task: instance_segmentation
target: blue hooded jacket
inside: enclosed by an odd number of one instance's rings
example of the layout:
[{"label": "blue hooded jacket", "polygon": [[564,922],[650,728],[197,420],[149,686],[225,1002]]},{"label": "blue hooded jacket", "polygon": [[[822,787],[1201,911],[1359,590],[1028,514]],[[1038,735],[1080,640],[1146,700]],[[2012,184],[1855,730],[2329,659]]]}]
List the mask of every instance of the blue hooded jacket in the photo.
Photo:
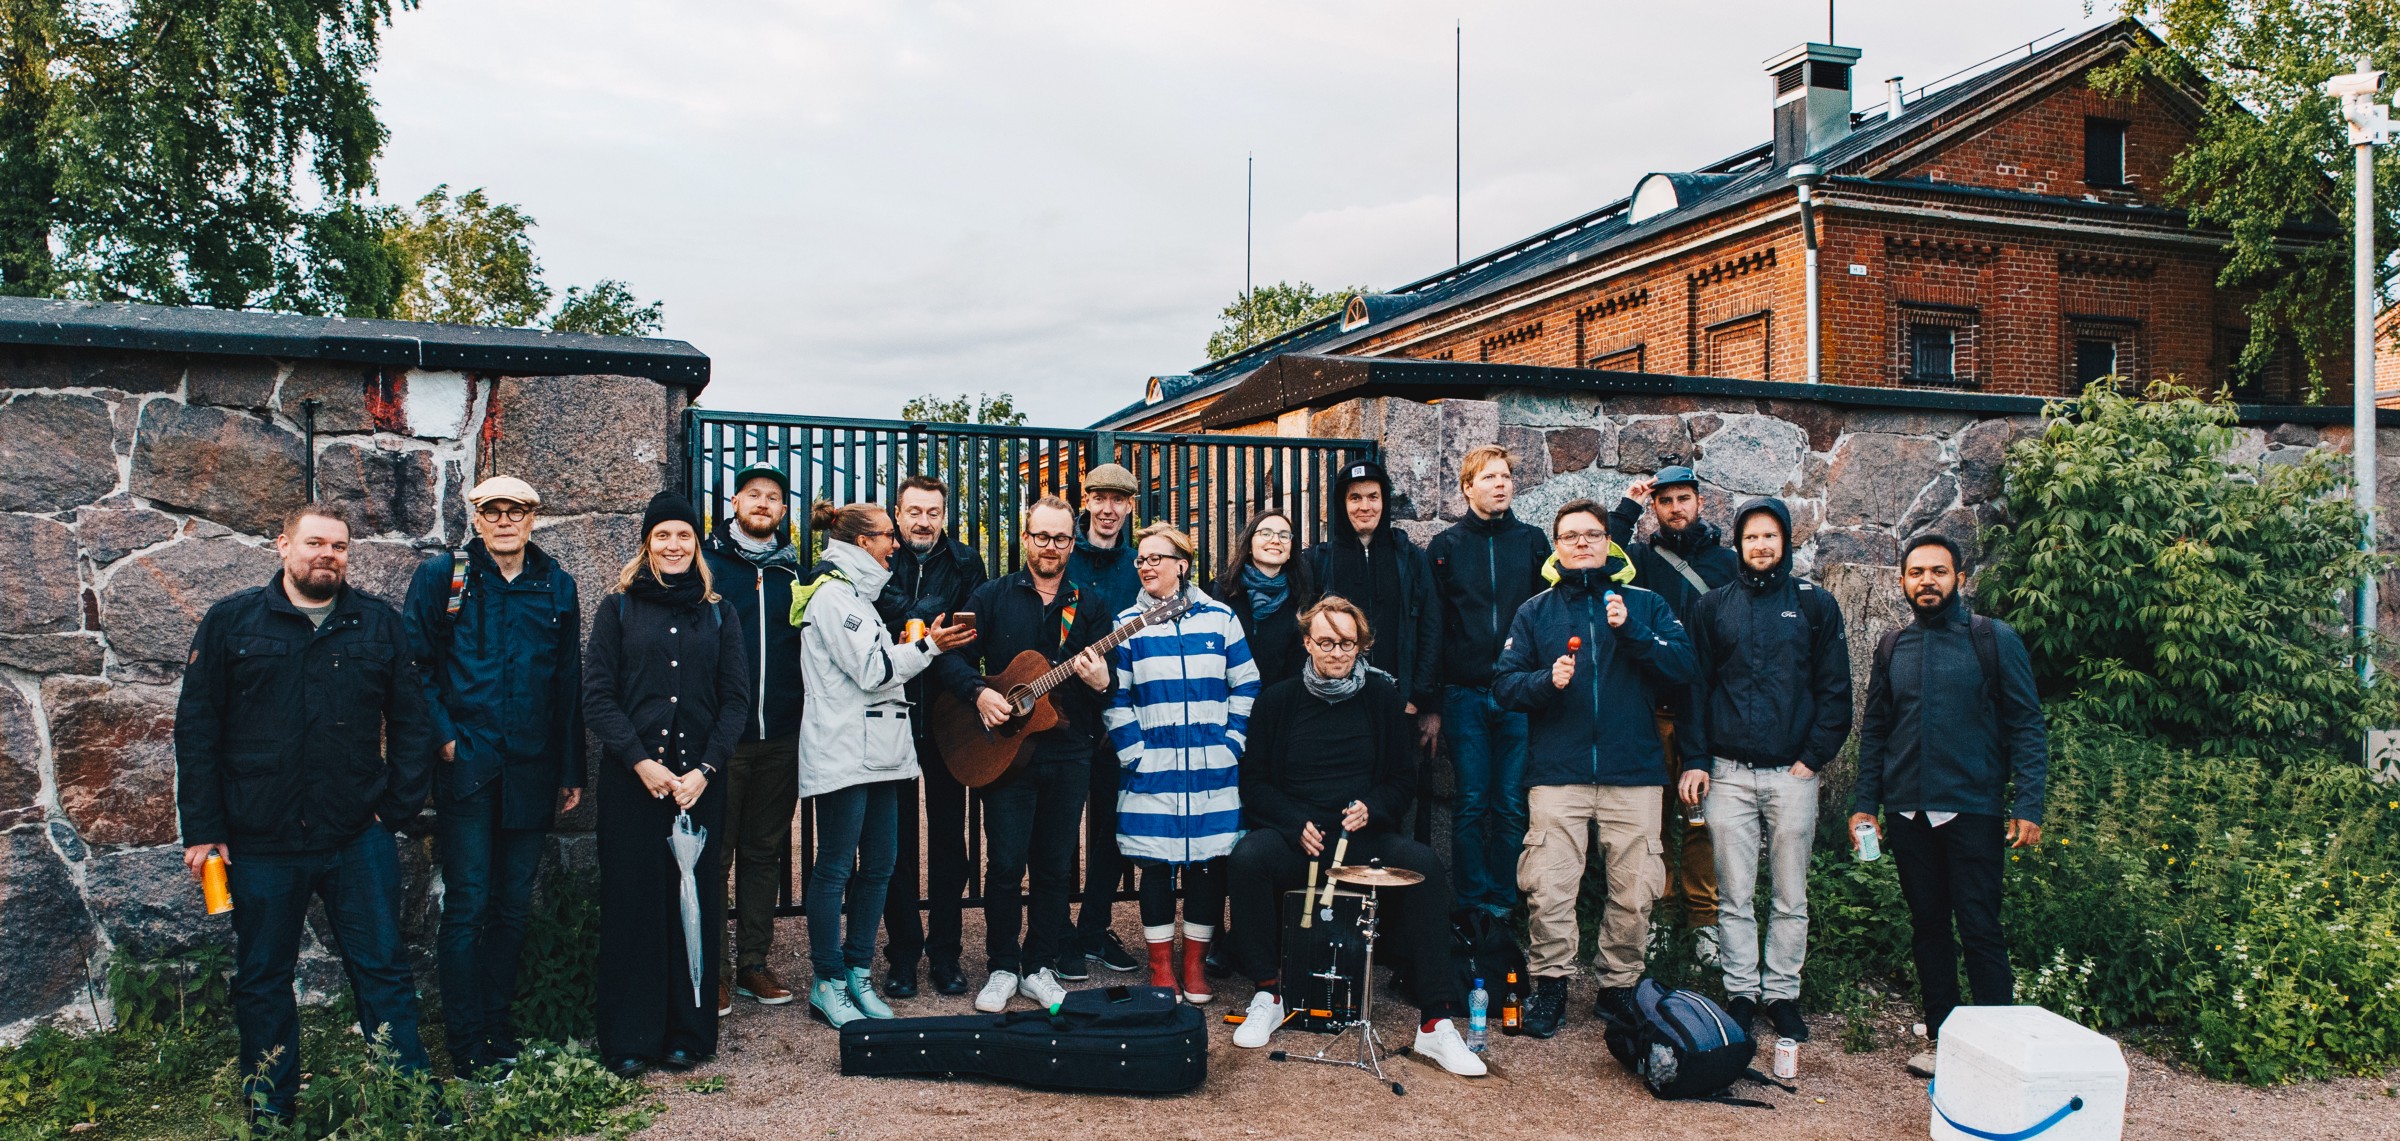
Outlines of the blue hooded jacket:
[{"label": "blue hooded jacket", "polygon": [[[1518,611],[1494,673],[1493,695],[1503,707],[1529,714],[1525,786],[1564,785],[1663,786],[1669,779],[1654,716],[1662,701],[1679,704],[1699,673],[1690,642],[1668,603],[1654,592],[1610,581],[1622,564],[1612,557],[1607,565],[1579,570],[1560,568],[1558,585],[1528,600]],[[1552,663],[1572,651],[1578,666],[1565,690],[1552,685]],[[1607,625],[1605,594],[1612,590],[1622,598],[1629,612],[1621,627]],[[1569,638],[1580,638],[1579,648],[1569,651]]]}]

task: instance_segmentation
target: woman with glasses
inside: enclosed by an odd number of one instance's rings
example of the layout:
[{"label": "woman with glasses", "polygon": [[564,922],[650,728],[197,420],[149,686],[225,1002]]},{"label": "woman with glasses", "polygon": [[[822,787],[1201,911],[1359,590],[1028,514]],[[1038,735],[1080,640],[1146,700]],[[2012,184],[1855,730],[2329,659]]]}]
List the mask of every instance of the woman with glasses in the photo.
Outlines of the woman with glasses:
[{"label": "woman with glasses", "polygon": [[794,594],[792,622],[801,628],[801,662],[805,701],[799,743],[798,795],[815,810],[816,849],[804,896],[814,977],[809,999],[812,1016],[835,1027],[862,1017],[889,1018],[893,1014],[876,993],[870,974],[876,936],[897,853],[898,811],[905,783],[919,776],[905,685],[943,652],[969,642],[973,631],[964,625],[937,624],[922,638],[895,645],[875,609],[899,540],[886,509],[868,502],[839,507],[819,500],[812,508],[812,526],[827,536],[823,556]]},{"label": "woman with glasses", "polygon": [[1407,962],[1438,965],[1413,973],[1422,1014],[1414,1048],[1452,1073],[1475,1077],[1487,1072],[1482,1059],[1468,1049],[1453,1020],[1463,1012],[1459,978],[1449,965],[1448,878],[1432,850],[1399,830],[1410,802],[1414,776],[1414,729],[1392,676],[1364,663],[1374,632],[1357,605],[1330,594],[1304,612],[1306,658],[1299,677],[1267,688],[1256,705],[1240,783],[1247,831],[1230,857],[1229,876],[1235,922],[1230,939],[1237,967],[1258,985],[1234,1042],[1238,1047],[1264,1047],[1285,1016],[1277,935],[1281,929],[1275,901],[1306,884],[1309,862],[1330,859],[1337,835],[1348,833],[1345,860],[1422,872],[1425,882],[1384,893],[1387,929]]},{"label": "woman with glasses", "polygon": [[1296,527],[1290,515],[1272,509],[1253,518],[1240,534],[1215,582],[1215,594],[1234,612],[1243,629],[1259,669],[1261,686],[1270,686],[1298,675],[1301,667],[1301,627],[1296,617],[1302,601],[1316,594],[1305,561],[1295,559]]},{"label": "woman with glasses", "polygon": [[[1135,565],[1143,594],[1114,620],[1118,626],[1177,596],[1190,601],[1189,612],[1170,622],[1146,628],[1118,648],[1114,655],[1115,697],[1104,718],[1121,767],[1117,838],[1121,852],[1139,868],[1139,903],[1152,985],[1180,989],[1185,1001],[1201,1005],[1214,997],[1203,964],[1224,899],[1223,863],[1240,832],[1241,814],[1238,769],[1252,706],[1260,690],[1259,674],[1241,625],[1231,610],[1188,583],[1194,546],[1187,534],[1160,522],[1138,532]],[[1180,981],[1173,947],[1178,879],[1185,898]]]},{"label": "woman with glasses", "polygon": [[597,1028],[600,1051],[615,1074],[630,1079],[654,1065],[687,1070],[715,1053],[723,919],[699,924],[701,976],[693,986],[680,907],[681,869],[667,843],[678,816],[687,812],[709,834],[692,874],[700,885],[721,881],[725,783],[718,779],[742,734],[751,689],[738,616],[714,590],[712,574],[700,556],[698,516],[687,500],[665,491],[651,501],[642,521],[643,548],[624,565],[615,592],[599,602],[586,652],[582,694],[585,720],[607,759],[599,766],[597,838],[601,885]]}]

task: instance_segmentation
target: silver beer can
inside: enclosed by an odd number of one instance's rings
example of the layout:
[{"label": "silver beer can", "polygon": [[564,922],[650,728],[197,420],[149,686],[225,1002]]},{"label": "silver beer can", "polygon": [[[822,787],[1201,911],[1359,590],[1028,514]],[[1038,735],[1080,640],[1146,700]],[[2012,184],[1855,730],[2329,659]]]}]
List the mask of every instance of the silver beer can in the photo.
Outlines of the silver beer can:
[{"label": "silver beer can", "polygon": [[1799,1042],[1790,1038],[1781,1038],[1776,1041],[1773,1054],[1772,1071],[1774,1077],[1788,1080],[1796,1077]]}]

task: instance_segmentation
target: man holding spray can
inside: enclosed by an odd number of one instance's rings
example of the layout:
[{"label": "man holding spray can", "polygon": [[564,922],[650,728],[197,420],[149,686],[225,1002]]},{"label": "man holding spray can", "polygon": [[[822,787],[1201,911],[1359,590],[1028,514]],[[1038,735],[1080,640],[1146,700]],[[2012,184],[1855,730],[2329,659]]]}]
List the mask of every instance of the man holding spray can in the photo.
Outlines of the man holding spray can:
[{"label": "man holding spray can", "polygon": [[1609,532],[1601,507],[1581,498],[1559,507],[1553,523],[1559,582],[1519,608],[1494,674],[1494,696],[1503,706],[1528,714],[1528,831],[1517,872],[1529,909],[1529,966],[1535,989],[1524,1019],[1525,1034],[1546,1039],[1560,1028],[1579,938],[1576,901],[1595,825],[1609,886],[1600,935],[1600,995],[1595,1009],[1603,1016],[1629,1020],[1632,989],[1643,973],[1650,909],[1665,885],[1659,834],[1669,773],[1653,712],[1698,679],[1697,664],[1682,626],[1664,600],[1651,591],[1614,584]]}]

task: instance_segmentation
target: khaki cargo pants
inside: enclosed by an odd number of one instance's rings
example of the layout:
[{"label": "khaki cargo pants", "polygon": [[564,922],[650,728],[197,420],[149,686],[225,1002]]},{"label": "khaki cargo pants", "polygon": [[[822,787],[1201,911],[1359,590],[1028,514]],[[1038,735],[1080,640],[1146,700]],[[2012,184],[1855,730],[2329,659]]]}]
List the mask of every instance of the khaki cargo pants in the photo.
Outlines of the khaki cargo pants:
[{"label": "khaki cargo pants", "polygon": [[1571,976],[1580,938],[1576,906],[1592,836],[1596,834],[1608,887],[1599,934],[1599,982],[1604,987],[1633,987],[1643,974],[1651,908],[1665,888],[1664,845],[1660,837],[1664,803],[1658,786],[1547,785],[1528,790],[1528,831],[1517,871],[1529,912],[1528,972],[1536,978]]}]

